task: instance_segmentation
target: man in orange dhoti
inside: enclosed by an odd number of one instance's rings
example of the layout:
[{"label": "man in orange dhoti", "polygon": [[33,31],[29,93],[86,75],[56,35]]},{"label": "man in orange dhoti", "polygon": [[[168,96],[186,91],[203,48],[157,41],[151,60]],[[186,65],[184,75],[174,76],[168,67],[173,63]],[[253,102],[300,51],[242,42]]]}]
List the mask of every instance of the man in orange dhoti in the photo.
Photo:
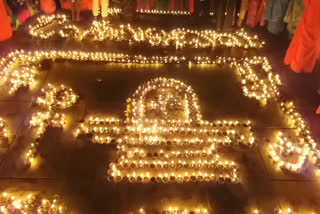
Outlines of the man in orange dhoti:
[{"label": "man in orange dhoti", "polygon": [[291,69],[296,72],[312,72],[314,68],[316,61],[320,56],[320,1],[318,0],[304,0],[305,10],[299,23],[296,31],[289,47],[285,56],[284,63],[290,65]]}]

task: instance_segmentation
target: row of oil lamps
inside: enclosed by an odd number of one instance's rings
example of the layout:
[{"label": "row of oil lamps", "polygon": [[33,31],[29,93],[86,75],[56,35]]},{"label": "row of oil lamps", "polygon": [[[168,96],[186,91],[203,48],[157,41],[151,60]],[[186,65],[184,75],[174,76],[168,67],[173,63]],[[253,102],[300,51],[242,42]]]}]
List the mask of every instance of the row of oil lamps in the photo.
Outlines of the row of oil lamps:
[{"label": "row of oil lamps", "polygon": [[[216,213],[208,210],[209,209],[203,208],[185,208],[170,206],[169,208],[162,211],[161,213],[164,214],[205,214]],[[297,212],[293,211],[293,209],[289,207],[290,208],[281,209],[283,208],[275,208],[272,213],[268,213],[271,214],[298,214]],[[252,214],[268,214],[258,209],[254,209],[249,213]],[[137,212],[133,212],[136,214],[148,214],[148,210],[147,212],[144,208],[140,208]],[[309,213],[304,213],[307,214],[316,214],[313,212],[307,212]]]},{"label": "row of oil lamps", "polygon": [[[26,53],[22,51],[20,52],[13,52],[3,59],[0,64],[1,73],[4,78],[9,84],[11,93],[14,93],[19,87],[26,86],[30,86],[34,81],[36,70],[34,66],[44,59],[48,59],[53,60],[58,59],[82,61],[101,61],[106,62],[129,63],[155,64],[156,63],[162,64],[167,63],[181,63],[185,62],[201,64],[211,64],[226,65],[234,67],[238,72],[241,78],[242,88],[243,92],[246,96],[254,98],[264,103],[272,97],[276,97],[279,93],[277,89],[277,85],[281,84],[279,76],[271,72],[271,68],[266,58],[261,57],[245,58],[240,59],[219,57],[217,59],[213,60],[206,57],[196,57],[192,60],[187,61],[186,57],[162,57],[158,56],[148,57],[138,55],[136,56],[130,56],[122,54],[112,54],[101,52],[92,53],[73,51],[52,51],[48,52],[40,51],[32,53]],[[252,66],[259,64],[265,73],[266,78],[259,78],[252,68]],[[15,77],[10,77],[14,66],[14,62],[20,62],[25,64],[22,69],[17,70]],[[136,115],[138,110],[144,110],[143,108],[139,109],[137,107],[132,110]],[[131,105],[137,105],[138,103],[132,101]],[[190,105],[190,108],[193,107],[197,110],[197,106]],[[200,114],[195,116],[200,117]]]},{"label": "row of oil lamps", "polygon": [[[166,136],[173,136],[171,135],[178,136],[176,135],[183,136],[201,136],[205,137],[214,136],[221,136],[219,137],[228,136],[233,136],[237,134],[242,130],[251,130],[251,127],[246,126],[240,127],[228,128],[229,125],[225,125],[225,127],[219,128],[199,128],[195,126],[190,128],[191,127],[183,128],[185,127],[165,126],[159,126],[155,125],[151,126],[140,126],[136,127],[135,125],[129,126],[109,125],[89,125],[87,123],[83,124],[80,124],[78,133],[80,131],[87,133],[91,133],[92,132],[98,134],[129,135],[146,134],[144,135],[160,134]],[[155,138],[150,140],[160,140]],[[198,141],[195,137],[195,141]]]},{"label": "row of oil lamps", "polygon": [[238,175],[236,169],[234,169],[228,173],[227,172],[220,174],[216,174],[205,171],[191,171],[191,173],[186,172],[182,174],[168,170],[164,173],[155,173],[151,176],[149,171],[142,171],[139,175],[135,172],[122,176],[120,171],[116,169],[114,171],[110,169],[108,173],[107,179],[111,182],[119,182],[142,183],[182,183],[195,182],[199,182],[203,183],[203,182],[223,184],[231,184],[231,183],[235,184],[239,183]]},{"label": "row of oil lamps", "polygon": [[[67,24],[68,20],[66,15],[58,14],[51,15],[38,17],[36,24],[29,26],[29,34],[33,37],[44,39],[48,39],[58,34],[59,35],[64,38],[71,37],[81,40],[88,38],[92,38],[99,41],[108,40],[123,41],[127,41],[131,44],[134,43],[147,42],[152,46],[161,46],[165,47],[173,45],[177,48],[183,48],[187,46],[195,48],[202,48],[219,46],[230,47],[255,48],[262,48],[265,42],[260,42],[257,36],[251,36],[243,30],[243,29],[234,33],[223,33],[210,30],[198,30],[179,28],[168,31],[161,29],[151,28],[143,29],[139,27],[134,27],[129,24],[127,25],[112,25],[108,22],[104,21],[94,21],[90,27],[85,30],[80,28],[74,24]],[[60,30],[50,30],[46,32],[40,30],[44,27],[55,22],[60,26],[61,26]]]},{"label": "row of oil lamps", "polygon": [[143,159],[137,160],[123,159],[119,160],[116,164],[116,168],[119,169],[137,169],[141,168],[148,169],[146,168],[155,169],[193,169],[191,168],[200,169],[219,169],[223,170],[228,169],[232,169],[237,168],[237,167],[233,161],[232,162],[226,161],[207,160],[203,158],[197,161],[193,160],[192,161],[183,159],[177,160],[166,161],[156,160],[141,160]]},{"label": "row of oil lamps", "polygon": [[[197,124],[197,128],[203,127],[202,128],[206,127],[210,128],[211,127],[229,127],[233,128],[236,127],[247,127],[252,126],[252,122],[249,120],[245,121],[231,120],[216,120],[212,122],[201,120],[199,124]],[[157,126],[168,125],[166,126],[183,127],[187,127],[193,125],[189,120],[177,120],[171,119],[173,120],[155,119],[150,119],[146,118],[143,122],[144,125],[153,125],[157,124]],[[88,119],[88,124],[91,125],[125,125],[128,123],[126,122],[121,120],[113,117],[106,117],[90,116]],[[133,124],[137,124],[139,122],[137,121],[132,121]]]},{"label": "row of oil lamps", "polygon": [[[182,209],[177,207],[172,207],[170,206],[169,208],[161,212],[163,214],[206,214],[211,213],[207,211],[209,210],[205,208],[194,208],[189,209],[185,208]],[[145,209],[141,208],[137,211],[139,212],[135,212],[135,214],[146,214],[148,213]]]},{"label": "row of oil lamps", "polygon": [[221,147],[239,146],[242,147],[250,147],[254,146],[255,138],[250,134],[247,139],[244,139],[244,135],[237,137],[232,137],[210,138],[206,140],[202,140],[186,139],[181,140],[180,138],[175,138],[170,140],[162,139],[158,136],[154,136],[160,140],[154,140],[134,138],[133,137],[129,138],[126,136],[123,138],[118,138],[111,136],[100,135],[94,132],[82,132],[88,134],[93,134],[92,139],[92,143],[105,144],[116,144],[139,145],[165,146],[173,147],[178,146],[197,146],[201,147],[206,146],[215,145],[220,148]]},{"label": "row of oil lamps", "polygon": [[15,195],[11,193],[3,192],[0,196],[0,213],[5,214],[25,214],[29,213],[46,214],[64,214],[69,213],[58,195],[54,196],[52,200],[48,200],[37,194],[29,194],[26,196],[20,197],[19,195]]}]

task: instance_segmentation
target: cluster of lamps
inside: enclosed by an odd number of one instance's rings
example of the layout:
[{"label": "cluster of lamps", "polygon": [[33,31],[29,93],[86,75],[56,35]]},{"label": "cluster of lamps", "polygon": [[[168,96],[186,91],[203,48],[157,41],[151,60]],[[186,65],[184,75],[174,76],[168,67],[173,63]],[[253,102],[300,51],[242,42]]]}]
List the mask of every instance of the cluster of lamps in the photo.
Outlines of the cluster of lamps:
[{"label": "cluster of lamps", "polygon": [[[279,95],[278,85],[281,85],[281,81],[279,75],[272,72],[271,67],[266,57],[243,58],[240,60],[233,58],[218,57],[217,59],[213,60],[208,57],[195,57],[195,62],[199,64],[211,64],[224,65],[228,64],[235,69],[241,78],[242,90],[245,96],[259,100],[261,103],[265,103],[272,98],[278,97]],[[254,71],[254,65],[260,65],[263,74],[266,78],[262,78],[257,75],[258,72]]]},{"label": "cluster of lamps", "polygon": [[[189,209],[185,208],[175,207],[170,206],[170,207],[166,209],[161,212],[163,214],[207,214],[209,213],[208,209],[204,208],[193,208]],[[138,212],[135,213],[138,214],[146,214],[149,213],[144,210],[146,209],[140,208]]]},{"label": "cluster of lamps", "polygon": [[[32,53],[28,53],[21,51],[16,51],[10,53],[0,61],[0,67],[1,73],[4,78],[12,87],[10,91],[14,92],[19,87],[25,85],[31,85],[34,80],[35,72],[35,66],[44,59],[54,60],[58,59],[80,61],[96,61],[126,63],[153,64],[178,63],[201,64],[229,65],[235,68],[238,72],[241,78],[242,87],[243,93],[249,97],[254,97],[263,103],[273,97],[278,97],[279,93],[277,86],[281,84],[279,76],[273,73],[270,65],[265,57],[242,58],[240,59],[220,57],[213,60],[207,57],[196,57],[193,59],[188,59],[184,57],[168,56],[161,57],[159,56],[147,57],[139,55],[133,56],[100,52],[91,53],[89,52],[67,51],[49,51],[51,52],[40,51]],[[289,116],[292,127],[297,129],[297,135],[294,137],[299,137],[298,142],[305,142],[306,146],[299,146],[303,154],[308,153],[308,158],[314,163],[318,160],[319,152],[301,115],[296,112],[293,104],[282,103],[281,107],[284,113]],[[114,137],[110,136],[95,135],[94,139],[96,142],[103,143],[112,142]],[[130,107],[130,111],[128,114],[128,119],[132,119],[131,115],[134,113],[139,116],[139,109],[133,106],[134,101],[129,103]],[[289,166],[289,171],[299,171],[298,167],[286,164],[287,161],[279,161],[276,163],[282,167]],[[261,65],[265,78],[261,78],[254,70],[255,65]],[[102,128],[98,126],[92,128],[96,129],[90,132],[90,127],[83,125],[84,129],[79,131],[98,133]],[[14,70],[18,70],[26,72],[20,76],[18,75],[14,78],[8,78]],[[167,128],[168,132],[175,132],[178,120]],[[154,121],[145,119],[144,123],[148,123],[154,125]],[[182,120],[181,124],[185,125],[191,122]],[[137,126],[139,121],[129,121]],[[116,138],[124,142],[126,138]],[[121,124],[129,124],[127,120]],[[161,119],[156,123],[161,125]],[[274,155],[275,160],[279,159]],[[27,76],[33,78],[26,79]],[[136,138],[132,140],[136,143]],[[224,139],[220,141],[224,144]],[[225,142],[229,142],[228,138]],[[129,140],[132,137],[128,136]],[[151,141],[154,142],[153,138]]]},{"label": "cluster of lamps", "polygon": [[43,134],[48,126],[53,127],[63,128],[66,122],[65,115],[62,113],[58,113],[51,111],[48,111],[44,112],[38,112],[34,114],[29,122],[31,128],[32,127],[37,127],[36,136],[39,137]]},{"label": "cluster of lamps", "polygon": [[[269,144],[269,156],[272,158],[273,162],[277,163],[279,168],[283,168],[290,171],[298,173],[302,168],[306,161],[308,155],[307,150],[300,147],[296,146],[291,142],[289,141],[287,137],[284,137],[282,132],[279,132],[278,135],[276,142],[273,144]],[[289,162],[290,156],[293,158],[297,159],[295,164]]]},{"label": "cluster of lamps", "polygon": [[[274,209],[272,214],[301,214],[301,212],[297,212],[292,209],[293,208],[287,207],[289,208],[276,208]],[[251,213],[254,214],[267,214],[267,212],[262,211],[258,209],[253,209]],[[305,214],[316,214],[316,213],[311,211],[311,212],[309,211],[307,212],[302,212]]]},{"label": "cluster of lamps", "polygon": [[[106,40],[121,41],[127,41],[129,44],[140,43],[144,42],[152,46],[159,46],[164,47],[173,46],[179,49],[187,47],[198,48],[210,48],[218,46],[225,47],[257,48],[263,47],[264,43],[259,40],[257,36],[251,36],[243,30],[243,29],[233,33],[223,33],[210,30],[198,30],[179,28],[168,31],[162,29],[152,28],[143,29],[140,27],[134,27],[129,24],[125,25],[119,25],[111,24],[106,21],[93,21],[92,25],[87,30],[80,28],[74,24],[67,24],[67,15],[56,14],[46,16],[42,16],[37,19],[37,24],[29,26],[29,34],[33,37],[43,39],[48,39],[58,34],[63,38],[70,37],[81,40],[91,38],[100,41]],[[56,30],[43,31],[42,28],[49,25],[58,25],[59,27],[55,26]]]},{"label": "cluster of lamps", "polygon": [[37,154],[38,150],[38,144],[39,146],[38,142],[34,142],[32,143],[31,143],[29,148],[28,149],[28,150],[25,155],[24,164],[25,166],[30,167],[33,161]]},{"label": "cluster of lamps", "polygon": [[[175,182],[179,183],[188,182],[206,182],[229,183],[238,183],[238,166],[232,161],[224,161],[220,160],[219,155],[215,155],[215,159],[212,159],[201,157],[197,159],[186,159],[182,158],[180,159],[162,160],[161,156],[153,159],[149,158],[127,158],[123,155],[116,163],[111,163],[110,165],[108,173],[113,177],[114,181],[118,182],[125,178],[126,182],[128,177],[129,182],[138,182],[147,183],[164,182],[162,183]],[[124,171],[126,176],[120,176]]]},{"label": "cluster of lamps", "polygon": [[[280,104],[281,110],[283,114],[287,119],[287,123],[294,131],[284,134],[281,132],[278,133],[278,137],[273,144],[269,144],[269,155],[273,161],[277,164],[277,166],[283,169],[291,172],[298,173],[302,171],[306,166],[308,159],[317,168],[319,168],[318,163],[320,159],[320,151],[316,143],[312,138],[311,133],[301,115],[297,112],[293,102],[281,102]],[[290,140],[291,137],[294,141]]]},{"label": "cluster of lamps", "polygon": [[8,139],[8,134],[7,125],[6,121],[2,118],[0,116],[0,136],[1,140]]},{"label": "cluster of lamps", "polygon": [[[29,122],[29,126],[32,127],[36,127],[36,135],[37,137],[41,137],[48,127],[54,127],[63,128],[66,122],[65,115],[62,113],[55,113],[52,111],[48,111],[44,112],[38,112],[34,114]],[[25,155],[25,157],[24,161],[25,166],[30,167],[36,156],[38,151],[38,143],[36,142],[32,142]]]},{"label": "cluster of lamps", "polygon": [[[30,127],[36,127],[36,137],[38,138],[42,136],[48,127],[54,127],[63,128],[66,122],[65,114],[56,111],[61,110],[71,107],[77,100],[79,98],[77,94],[74,93],[72,89],[67,87],[63,85],[57,86],[51,85],[53,84],[48,84],[47,87],[42,89],[43,94],[38,97],[37,102],[39,105],[47,108],[47,111],[43,112],[37,112],[34,114],[29,122]],[[36,155],[37,151],[38,143],[32,143],[30,147],[25,156],[25,162],[27,166],[30,166]]]},{"label": "cluster of lamps", "polygon": [[[187,182],[239,183],[238,167],[233,161],[220,159],[215,148],[222,146],[229,146],[233,144],[239,144],[250,146],[254,144],[254,139],[251,121],[238,121],[220,120],[212,122],[202,120],[197,97],[191,87],[182,82],[172,79],[156,78],[142,84],[138,88],[127,101],[132,107],[129,113],[130,119],[124,121],[114,118],[90,116],[86,122],[79,125],[76,134],[91,134],[93,142],[102,143],[117,143],[119,158],[116,162],[109,165],[108,178],[113,181],[118,182],[122,181],[148,183],[160,182],[164,183],[173,182],[181,183]],[[160,119],[149,118],[147,114],[149,101],[159,102],[163,90],[171,92],[172,98],[180,102],[181,107],[179,116],[183,115],[184,119],[177,118],[173,119],[164,119],[164,111],[166,116],[172,116],[172,112],[161,105],[156,106],[160,111]]]},{"label": "cluster of lamps", "polygon": [[[211,213],[208,209],[204,208],[187,208],[172,206],[170,206],[170,207],[160,212],[160,213],[167,214],[206,214]],[[297,214],[291,207],[283,209],[281,208],[275,208],[272,213],[268,213],[271,214]],[[267,214],[267,212],[264,212],[258,209],[253,209],[251,213],[250,211],[250,214]],[[148,214],[148,212],[146,209],[142,208],[141,208],[134,214]],[[306,214],[316,214],[313,212],[303,212]]]},{"label": "cluster of lamps", "polygon": [[37,103],[41,106],[47,107],[50,111],[52,109],[50,108],[59,109],[64,109],[68,108],[76,102],[78,98],[78,95],[74,93],[74,91],[70,88],[68,88],[63,85],[58,86],[54,86],[48,83],[47,87],[42,89],[42,95],[37,98]]},{"label": "cluster of lamps", "polygon": [[0,62],[0,72],[1,80],[5,81],[9,87],[8,92],[9,94],[13,94],[21,87],[29,87],[34,81],[37,73],[36,66],[34,65],[30,65],[30,61],[28,60],[24,60],[26,56],[22,54],[18,54],[21,52],[17,51],[16,51],[9,53],[7,56],[2,58]]},{"label": "cluster of lamps", "polygon": [[[132,121],[140,120],[144,120],[146,115],[145,116],[146,107],[147,107],[145,102],[147,94],[156,89],[167,89],[167,88],[176,90],[179,93],[183,93],[185,97],[181,97],[185,100],[185,110],[186,116],[191,123],[194,122],[199,123],[201,119],[201,115],[199,110],[200,108],[198,103],[198,99],[192,88],[184,83],[180,81],[174,79],[170,79],[164,78],[159,77],[142,84],[138,88],[133,95],[132,102],[131,101],[132,109]],[[160,105],[160,110],[165,114],[163,115],[168,115],[167,108],[163,108]]]},{"label": "cluster of lamps", "polygon": [[[135,145],[151,145],[174,146],[206,146],[215,145],[219,147],[224,146],[228,147],[232,145],[249,146],[253,145],[254,139],[252,130],[252,124],[247,124],[247,122],[241,123],[237,121],[231,121],[233,125],[229,125],[225,124],[221,121],[217,121],[213,124],[218,127],[213,129],[211,127],[193,128],[191,126],[181,127],[157,125],[157,127],[153,127],[154,125],[160,123],[154,123],[153,126],[148,126],[139,128],[136,124],[130,124],[124,122],[117,126],[108,124],[100,123],[98,121],[105,121],[104,118],[100,120],[96,116],[95,123],[90,122],[91,116],[88,122],[80,124],[75,133],[76,137],[80,134],[93,134],[92,140],[94,143],[107,144],[113,143]],[[139,137],[140,132],[145,137]],[[233,126],[235,127],[233,129],[229,128]],[[222,125],[220,128],[218,124]]]},{"label": "cluster of lamps", "polygon": [[49,200],[42,197],[41,195],[32,193],[27,195],[21,196],[5,192],[0,194],[0,213],[5,214],[14,214],[18,213],[25,214],[29,213],[46,214],[64,214],[69,213],[63,203],[58,196],[53,197],[53,199]]},{"label": "cluster of lamps", "polygon": [[[201,207],[197,208],[193,208],[187,207],[189,208],[173,206],[169,206],[169,207],[158,213],[167,214],[204,214],[213,213],[206,208]],[[257,209],[253,209],[253,210],[248,212],[251,214],[299,214],[291,208],[290,207],[286,208],[275,208],[272,213],[265,212],[261,210]],[[136,214],[147,214],[149,213],[147,209],[141,208],[137,210],[139,211],[133,212]],[[303,213],[308,214],[316,214],[316,213],[308,211],[307,212],[303,212]]]}]

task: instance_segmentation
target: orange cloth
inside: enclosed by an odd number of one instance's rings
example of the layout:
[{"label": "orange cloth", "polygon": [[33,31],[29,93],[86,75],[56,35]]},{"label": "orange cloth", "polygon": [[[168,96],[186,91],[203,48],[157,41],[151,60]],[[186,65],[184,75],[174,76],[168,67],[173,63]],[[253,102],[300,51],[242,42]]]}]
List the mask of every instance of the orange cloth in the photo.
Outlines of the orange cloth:
[{"label": "orange cloth", "polygon": [[40,0],[40,6],[42,11],[47,14],[51,14],[55,12],[56,8],[56,5],[54,0]]},{"label": "orange cloth", "polygon": [[0,33],[0,41],[3,41],[9,39],[12,35],[12,29],[10,24],[9,17],[7,15],[6,9],[4,4],[2,0],[0,0]]},{"label": "orange cloth", "polygon": [[[81,3],[80,11],[81,9],[81,11],[86,10],[92,10],[92,0],[82,0]],[[69,1],[67,0],[62,0],[61,2],[61,6],[62,8],[67,10],[71,10],[71,5]]]},{"label": "orange cloth", "polygon": [[316,114],[320,114],[320,105],[319,105],[316,111]]},{"label": "orange cloth", "polygon": [[290,65],[291,69],[296,72],[312,72],[314,68],[316,61],[320,56],[320,0],[304,0],[305,10],[299,23],[296,31],[289,47],[285,56],[284,63]]}]

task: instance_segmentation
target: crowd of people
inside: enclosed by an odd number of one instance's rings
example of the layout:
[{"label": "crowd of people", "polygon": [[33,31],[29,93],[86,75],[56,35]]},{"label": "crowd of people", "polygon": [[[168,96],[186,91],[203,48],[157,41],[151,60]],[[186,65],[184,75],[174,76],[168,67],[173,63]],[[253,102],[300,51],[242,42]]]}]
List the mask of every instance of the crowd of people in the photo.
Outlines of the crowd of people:
[{"label": "crowd of people", "polygon": [[57,10],[71,10],[71,17],[72,21],[80,21],[80,11],[85,10],[92,10],[92,13],[96,20],[99,15],[99,10],[103,19],[108,18],[108,7],[117,7],[122,9],[122,14],[133,14],[137,11],[144,11],[146,12],[155,10],[166,11],[176,11],[185,12],[194,16],[207,16],[214,20],[217,30],[224,30],[231,29],[235,26],[240,26],[245,23],[248,27],[253,27],[257,25],[262,25],[266,22],[267,28],[270,32],[276,34],[283,31],[286,21],[288,31],[293,37],[291,44],[287,52],[284,63],[291,65],[292,70],[299,72],[311,72],[315,65],[316,61],[320,56],[320,0],[0,0],[0,41],[6,40],[12,36],[12,31],[17,30],[22,23],[29,17],[41,11],[47,14],[53,13]]}]

